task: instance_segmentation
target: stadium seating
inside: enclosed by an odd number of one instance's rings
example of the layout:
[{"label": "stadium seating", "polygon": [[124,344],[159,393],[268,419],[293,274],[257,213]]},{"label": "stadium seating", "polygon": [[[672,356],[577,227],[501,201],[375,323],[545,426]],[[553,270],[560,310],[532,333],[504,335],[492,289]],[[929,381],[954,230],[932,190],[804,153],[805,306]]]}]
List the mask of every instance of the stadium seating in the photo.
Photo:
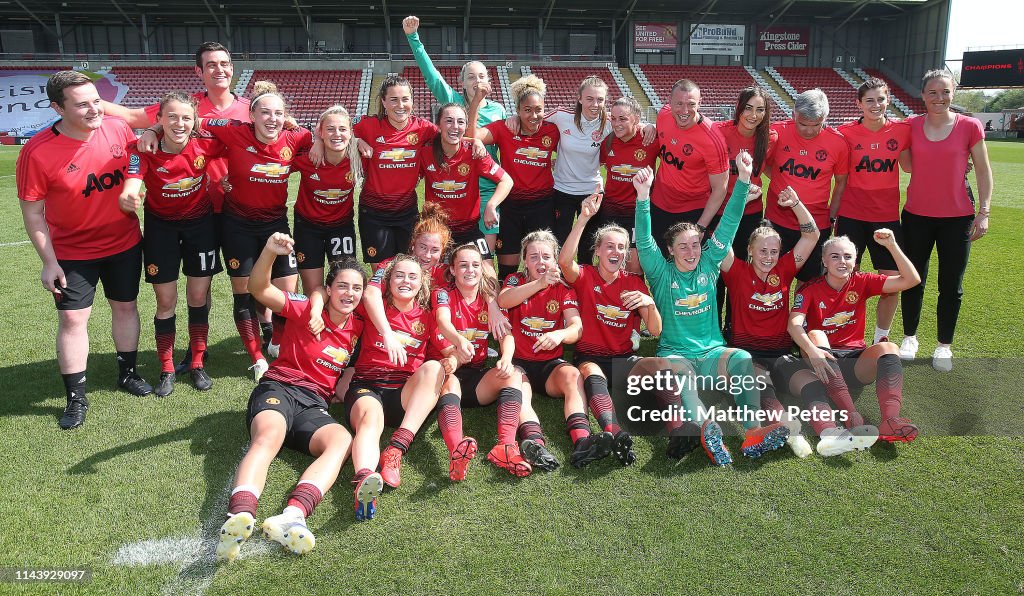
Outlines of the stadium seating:
[{"label": "stadium seating", "polygon": [[267,80],[275,83],[286,99],[293,117],[302,125],[315,125],[320,115],[326,108],[339,103],[355,113],[362,74],[360,70],[261,70],[254,70],[245,94],[251,94],[253,85],[257,81]]},{"label": "stadium seating", "polygon": [[176,90],[183,90],[189,93],[193,93],[205,90],[203,84],[192,66],[157,67],[135,66],[117,66],[112,68],[110,72],[121,83],[127,86],[129,90],[122,103],[125,107],[134,108],[148,106],[158,102],[163,95],[169,91]]},{"label": "stadium seating", "polygon": [[[420,70],[417,66],[408,66],[403,69],[401,75],[410,81],[412,88],[416,115],[428,119],[432,118],[435,108],[440,106],[428,88]],[[460,79],[461,66],[437,66],[438,70],[451,87],[458,91],[462,87]],[[497,87],[499,81],[497,72],[494,66],[489,66],[487,70],[492,86],[491,99],[499,103],[503,103],[500,91]],[[371,89],[371,102],[376,102],[377,89]]]},{"label": "stadium seating", "polygon": [[[756,84],[749,74],[742,66],[649,65],[641,65],[641,69],[657,93],[662,102],[668,103],[674,83],[681,79],[691,79],[701,88],[702,107],[701,111],[716,121],[731,117],[740,91],[744,88]],[[780,121],[786,119],[785,113],[774,105],[771,116],[773,121]]]},{"label": "stadium seating", "polygon": [[544,80],[546,86],[545,109],[550,110],[560,107],[570,110],[574,110],[576,104],[580,83],[589,76],[599,76],[608,86],[608,103],[625,94],[625,93],[614,80],[612,74],[605,66],[571,68],[573,67],[530,66],[531,72]]},{"label": "stadium seating", "polygon": [[893,96],[899,99],[916,114],[922,114],[926,113],[926,108],[923,102],[917,94],[909,93],[893,83],[877,69],[868,68],[863,70],[869,75],[886,81]]},{"label": "stadium seating", "polygon": [[776,71],[799,93],[814,88],[820,88],[827,95],[829,102],[829,111],[828,124],[834,127],[859,117],[861,113],[856,104],[856,89],[831,68],[783,67],[775,67]]}]

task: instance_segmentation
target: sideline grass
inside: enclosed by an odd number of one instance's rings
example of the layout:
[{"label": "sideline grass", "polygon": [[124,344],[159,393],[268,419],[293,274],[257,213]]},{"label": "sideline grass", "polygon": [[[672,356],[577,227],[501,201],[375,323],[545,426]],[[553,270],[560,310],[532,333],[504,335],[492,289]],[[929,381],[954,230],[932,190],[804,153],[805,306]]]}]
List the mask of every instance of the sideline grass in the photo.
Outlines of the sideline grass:
[{"label": "sideline grass", "polygon": [[[319,541],[312,554],[298,559],[276,548],[219,568],[180,556],[176,563],[130,567],[111,563],[122,546],[154,539],[195,539],[222,515],[227,485],[247,438],[243,412],[252,384],[229,314],[230,297],[225,278],[216,280],[209,367],[217,385],[202,395],[182,381],[169,399],[135,398],[113,391],[115,370],[108,306],[99,300],[93,312],[89,423],[82,430],[60,433],[55,422],[65,402],[54,358],[55,315],[49,297],[39,288],[39,262],[30,244],[0,246],[6,313],[0,320],[0,431],[6,456],[0,474],[5,497],[0,512],[0,566],[91,567],[92,583],[59,586],[65,593],[308,593],[369,592],[529,593],[806,592],[822,593],[941,592],[1003,593],[1024,591],[1024,520],[1019,485],[1024,473],[1024,440],[1008,436],[922,437],[912,445],[884,446],[838,458],[798,460],[787,452],[714,470],[699,453],[674,466],[664,458],[665,439],[638,439],[638,464],[629,470],[607,460],[580,472],[570,468],[515,481],[478,458],[464,484],[452,485],[446,477],[447,454],[433,421],[419,436],[403,468],[403,486],[379,499],[379,519],[359,525],[353,521],[348,467],[309,522]],[[1020,387],[1021,304],[1020,247],[1024,144],[990,142],[996,185],[991,234],[972,249],[956,356],[999,358],[1000,386]],[[937,377],[924,362],[908,367],[906,412],[927,432],[971,411],[972,386],[995,385],[996,378]],[[13,176],[17,149],[0,148],[0,244],[25,240]],[[277,514],[308,458],[287,451],[271,468],[258,517]],[[538,397],[536,405],[556,456],[567,464],[569,451],[559,401]],[[141,373],[152,381],[157,375],[152,332],[153,292],[142,286]],[[493,409],[468,411],[465,426],[486,451],[495,440]],[[1013,432],[1023,410],[1019,393],[986,415],[1002,423],[984,432]],[[934,348],[934,283],[926,293],[921,355]],[[2,592],[51,593],[54,585],[0,586]],[[858,399],[869,420],[878,418],[872,389]],[[737,454],[738,436],[726,440]]]}]

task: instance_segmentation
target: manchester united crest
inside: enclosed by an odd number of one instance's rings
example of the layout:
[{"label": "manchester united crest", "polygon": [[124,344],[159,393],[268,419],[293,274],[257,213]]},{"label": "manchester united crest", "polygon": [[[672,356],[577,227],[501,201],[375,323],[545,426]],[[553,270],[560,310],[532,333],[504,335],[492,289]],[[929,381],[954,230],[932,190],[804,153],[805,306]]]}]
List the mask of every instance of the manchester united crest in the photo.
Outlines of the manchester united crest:
[{"label": "manchester united crest", "polygon": [[114,158],[119,158],[123,157],[124,153],[124,149],[122,145],[118,144],[113,144],[110,148],[111,153]]},{"label": "manchester united crest", "polygon": [[822,149],[815,152],[815,158],[820,162],[825,162],[828,158],[828,151]]},{"label": "manchester united crest", "polygon": [[206,162],[206,158],[202,155],[196,157],[193,163],[195,169],[204,169]]},{"label": "manchester united crest", "polygon": [[488,323],[489,318],[487,312],[480,312],[478,315],[478,322],[484,324]]},{"label": "manchester united crest", "polygon": [[297,252],[296,255],[296,259],[298,263],[303,263],[305,259],[305,255],[301,252]]},{"label": "manchester united crest", "polygon": [[233,258],[228,261],[229,268],[238,270],[240,263],[237,259]]},{"label": "manchester united crest", "polygon": [[276,405],[280,404],[280,400],[278,398],[274,397],[268,397],[264,402],[270,405]]},{"label": "manchester united crest", "polygon": [[289,160],[292,158],[293,154],[292,150],[288,146],[281,149],[279,154],[281,159],[285,160]]},{"label": "manchester united crest", "polygon": [[410,133],[407,137],[408,144],[415,145],[419,144],[419,138],[417,133]]},{"label": "manchester united crest", "polygon": [[693,152],[693,147],[689,143],[685,143],[682,149],[682,153],[686,156],[690,156]]},{"label": "manchester united crest", "polygon": [[773,273],[768,276],[766,281],[769,285],[774,286],[778,286],[780,283],[780,279],[778,275]]},{"label": "manchester united crest", "polygon": [[157,265],[153,264],[148,264],[146,270],[149,276],[154,276],[158,273],[159,269]]},{"label": "manchester united crest", "polygon": [[886,146],[888,150],[892,151],[896,151],[898,147],[898,143],[896,139],[892,138],[891,138],[886,141]]},{"label": "manchester united crest", "polygon": [[541,140],[541,143],[544,147],[549,148],[552,146],[553,142],[552,138],[548,136],[544,136]]},{"label": "manchester united crest", "polygon": [[371,246],[366,249],[367,254],[371,257],[371,258],[376,256],[377,252],[376,248]]},{"label": "manchester united crest", "polygon": [[846,294],[845,301],[849,304],[853,304],[857,303],[859,297],[858,293],[854,291],[851,291]]},{"label": "manchester united crest", "polygon": [[425,327],[423,323],[419,321],[417,321],[412,324],[412,331],[417,335],[422,335],[425,331]]},{"label": "manchester united crest", "polygon": [[558,301],[554,300],[547,301],[546,308],[547,312],[553,314],[558,311]]},{"label": "manchester united crest", "polygon": [[345,176],[347,182],[352,183],[354,182],[354,173],[350,171],[346,174],[346,178]]},{"label": "manchester united crest", "polygon": [[642,149],[639,149],[635,151],[634,155],[635,159],[641,161],[645,159],[646,157],[646,151]]},{"label": "manchester united crest", "polygon": [[595,130],[592,134],[591,136],[593,141],[598,142],[596,141],[600,141],[603,137],[603,131],[599,130]]},{"label": "manchester united crest", "polygon": [[466,176],[469,174],[470,170],[470,166],[467,164],[463,163],[458,166],[458,172],[460,176]]}]

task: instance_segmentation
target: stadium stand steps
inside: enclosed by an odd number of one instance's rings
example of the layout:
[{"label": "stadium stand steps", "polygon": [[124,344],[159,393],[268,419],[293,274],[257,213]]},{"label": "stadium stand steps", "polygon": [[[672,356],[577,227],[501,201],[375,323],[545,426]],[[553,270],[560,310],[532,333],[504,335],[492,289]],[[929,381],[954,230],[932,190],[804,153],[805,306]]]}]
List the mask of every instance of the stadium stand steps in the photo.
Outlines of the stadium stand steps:
[{"label": "stadium stand steps", "polygon": [[507,111],[511,110],[512,103],[509,88],[511,83],[509,79],[509,71],[507,66],[499,65],[501,66],[496,67],[500,92],[501,100]]},{"label": "stadium stand steps", "polygon": [[235,95],[241,96],[245,94],[253,75],[254,71],[253,69],[244,69],[238,78],[234,88]]},{"label": "stadium stand steps", "polygon": [[631,68],[620,68],[620,75],[626,83],[632,95],[641,106],[642,112],[646,113],[648,109],[652,105],[647,93],[643,88]]},{"label": "stadium stand steps", "polygon": [[372,79],[368,101],[368,108],[365,113],[359,115],[377,115],[379,110],[379,102],[377,99],[377,95],[381,85],[387,75],[375,74]]},{"label": "stadium stand steps", "polygon": [[613,64],[609,64],[608,69],[614,81],[618,88],[609,90],[608,102],[613,101],[619,97],[628,96],[633,96],[633,91],[618,68]]},{"label": "stadium stand steps", "polygon": [[886,81],[891,92],[892,104],[907,117],[909,117],[925,111],[923,101],[894,84],[879,71],[873,69],[867,70],[855,67],[854,72],[864,79],[874,76]]},{"label": "stadium stand steps", "polygon": [[791,117],[792,111],[792,100],[770,77],[766,78],[758,71],[754,67],[746,66],[744,68],[755,82],[761,87],[766,90],[772,99],[776,109],[772,115],[772,120],[777,121]]},{"label": "stadium stand steps", "polygon": [[350,113],[351,116],[366,114],[370,99],[372,89],[373,71],[369,68],[362,69],[357,100],[354,112]]}]

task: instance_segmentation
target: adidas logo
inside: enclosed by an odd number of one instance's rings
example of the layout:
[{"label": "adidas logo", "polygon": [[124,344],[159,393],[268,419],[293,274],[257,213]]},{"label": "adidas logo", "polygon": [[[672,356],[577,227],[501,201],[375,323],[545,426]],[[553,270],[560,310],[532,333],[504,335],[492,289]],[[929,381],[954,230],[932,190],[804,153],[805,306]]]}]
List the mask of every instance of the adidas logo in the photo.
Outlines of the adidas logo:
[{"label": "adidas logo", "polygon": [[157,168],[157,172],[168,174],[169,174],[169,172],[165,167],[161,166],[162,167]]},{"label": "adidas logo", "polygon": [[257,153],[257,150],[252,146],[248,146],[246,149],[246,151],[253,153]]},{"label": "adidas logo", "polygon": [[432,164],[427,167],[427,170],[431,172],[435,172],[436,170],[435,166]]},{"label": "adidas logo", "polygon": [[383,136],[378,136],[375,140],[375,142],[380,143],[385,143],[385,140]]},{"label": "adidas logo", "polygon": [[787,145],[785,145],[783,149],[785,152],[789,152],[791,151],[789,146]]},{"label": "adidas logo", "polygon": [[79,169],[74,163],[71,163],[66,170],[66,173],[72,173],[80,170]]},{"label": "adidas logo", "polygon": [[610,157],[614,157],[615,155],[614,151],[612,150],[611,149],[608,153],[609,158]]},{"label": "adidas logo", "polygon": [[671,284],[671,289],[679,289],[677,282],[673,281]]},{"label": "adidas logo", "polygon": [[571,129],[567,128],[561,133],[565,135],[570,135],[571,133]]},{"label": "adidas logo", "polygon": [[314,173],[310,176],[310,178],[311,180],[320,181],[318,174]]},{"label": "adidas logo", "polygon": [[857,143],[855,147],[855,150],[861,150],[863,149],[861,144]]}]

